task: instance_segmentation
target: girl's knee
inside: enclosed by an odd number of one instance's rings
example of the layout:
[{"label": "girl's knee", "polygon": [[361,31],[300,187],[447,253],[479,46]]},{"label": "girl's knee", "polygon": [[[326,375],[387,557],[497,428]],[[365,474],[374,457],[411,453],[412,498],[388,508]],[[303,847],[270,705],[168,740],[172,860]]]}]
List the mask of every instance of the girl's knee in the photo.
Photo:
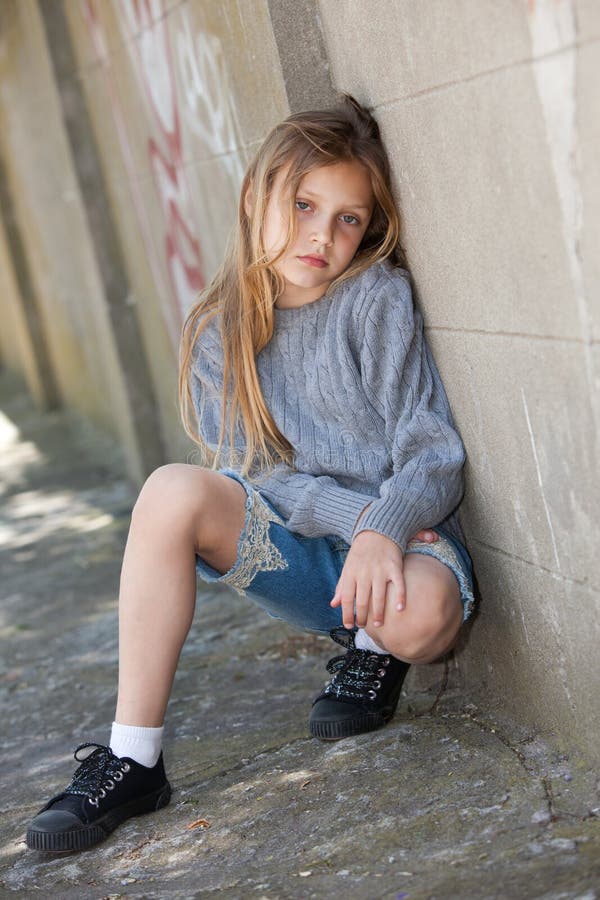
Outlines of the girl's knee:
[{"label": "girl's knee", "polygon": [[454,643],[460,625],[460,621],[453,630],[449,630],[446,623],[429,623],[425,627],[402,630],[386,641],[386,649],[395,657],[411,664],[424,664],[433,662],[445,654]]},{"label": "girl's knee", "polygon": [[[394,656],[407,662],[417,664],[433,662],[449,650],[454,643],[463,620],[463,613],[458,586],[452,585],[451,590],[437,589],[420,595],[413,592],[408,594],[405,609],[401,611],[391,610],[391,616],[387,614],[380,638],[388,652]],[[376,629],[371,629],[372,636],[377,641]]]},{"label": "girl's knee", "polygon": [[148,476],[137,498],[132,515],[137,517],[153,513],[167,514],[171,509],[181,512],[191,510],[201,502],[203,495],[204,469],[197,466],[178,463],[172,463],[159,467]]},{"label": "girl's knee", "polygon": [[244,522],[246,502],[246,491],[239,482],[213,470],[193,465],[174,463],[160,467],[149,476],[140,493],[132,514],[132,521],[145,525],[149,522],[162,530],[168,530],[192,541],[196,553],[203,555],[216,553],[215,559],[219,568],[223,552],[228,560],[232,552],[236,551],[238,538]]}]

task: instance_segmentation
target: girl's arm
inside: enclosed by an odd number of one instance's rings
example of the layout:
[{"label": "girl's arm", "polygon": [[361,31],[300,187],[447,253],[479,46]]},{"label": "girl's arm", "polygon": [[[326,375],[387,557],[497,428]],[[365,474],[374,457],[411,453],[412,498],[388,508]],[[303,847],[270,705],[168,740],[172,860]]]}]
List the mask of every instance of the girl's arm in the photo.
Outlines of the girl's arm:
[{"label": "girl's arm", "polygon": [[370,401],[385,422],[385,434],[392,456],[393,474],[381,484],[378,498],[371,503],[356,528],[353,538],[365,530],[375,531],[390,538],[404,551],[409,540],[419,529],[439,523],[454,510],[460,501],[463,490],[462,471],[465,459],[464,446],[454,426],[449,405],[439,374],[424,337],[422,317],[413,305],[410,284],[405,277],[391,270],[383,275],[376,286],[369,306],[361,352],[362,381]]},{"label": "girl's arm", "polygon": [[273,503],[285,519],[288,529],[307,537],[318,537],[336,535],[351,543],[352,537],[358,518],[368,503],[373,500],[372,495],[357,492],[343,487],[331,476],[316,476],[296,472],[290,468],[282,465],[273,470],[269,475],[256,478],[254,483],[269,501]]}]

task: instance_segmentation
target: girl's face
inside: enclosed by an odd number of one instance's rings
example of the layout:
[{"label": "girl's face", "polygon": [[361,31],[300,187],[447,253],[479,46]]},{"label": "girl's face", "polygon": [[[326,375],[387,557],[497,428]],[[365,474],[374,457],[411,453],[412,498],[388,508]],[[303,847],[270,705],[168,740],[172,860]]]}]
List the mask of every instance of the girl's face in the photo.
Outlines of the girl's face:
[{"label": "girl's face", "polygon": [[[300,183],[295,199],[296,235],[284,255],[275,264],[275,268],[284,278],[285,286],[275,305],[280,308],[301,306],[314,301],[323,295],[332,281],[345,271],[354,257],[367,228],[373,211],[374,199],[368,169],[357,161],[345,161],[315,169],[306,174]],[[287,168],[277,174],[267,208],[263,231],[264,250],[273,257],[283,245],[287,227],[288,197],[283,186]]]}]

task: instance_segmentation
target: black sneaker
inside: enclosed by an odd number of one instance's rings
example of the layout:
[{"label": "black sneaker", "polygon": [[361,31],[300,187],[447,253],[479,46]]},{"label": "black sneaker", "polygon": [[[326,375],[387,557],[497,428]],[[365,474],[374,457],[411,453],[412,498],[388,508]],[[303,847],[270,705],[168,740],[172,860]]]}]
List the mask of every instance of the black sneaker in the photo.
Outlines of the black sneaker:
[{"label": "black sneaker", "polygon": [[310,732],[315,737],[325,740],[335,740],[374,730],[384,725],[392,718],[397,706],[403,682],[410,665],[388,654],[383,655],[355,647],[354,632],[338,626],[329,633],[332,639],[348,649],[345,654],[332,658],[327,665],[327,670],[335,676],[313,702],[309,723]]},{"label": "black sneaker", "polygon": [[[119,758],[108,747],[94,743],[84,743],[77,747],[74,754],[76,760],[81,763],[67,788],[49,801],[30,823],[26,838],[27,846],[32,849],[46,851],[71,851],[85,849],[102,841],[126,819],[162,808],[169,803],[171,791],[164,769],[162,753],[154,767],[148,768],[127,757]],[[82,750],[90,747],[97,748],[83,760],[77,754]]]}]

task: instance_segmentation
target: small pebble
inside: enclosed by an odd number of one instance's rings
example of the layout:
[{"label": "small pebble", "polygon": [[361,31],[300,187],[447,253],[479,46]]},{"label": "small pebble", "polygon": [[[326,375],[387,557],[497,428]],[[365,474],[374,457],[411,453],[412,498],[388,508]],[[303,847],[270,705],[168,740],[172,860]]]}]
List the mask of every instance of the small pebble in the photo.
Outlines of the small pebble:
[{"label": "small pebble", "polygon": [[526,846],[533,855],[538,856],[544,854],[545,850],[544,846],[537,842],[531,842]]},{"label": "small pebble", "polygon": [[534,813],[531,817],[531,822],[534,824],[542,824],[547,822],[551,819],[550,813],[546,810],[539,810]]},{"label": "small pebble", "polygon": [[558,850],[567,851],[577,851],[577,845],[575,841],[571,839],[565,838],[554,838],[548,841],[548,845],[554,849]]}]

